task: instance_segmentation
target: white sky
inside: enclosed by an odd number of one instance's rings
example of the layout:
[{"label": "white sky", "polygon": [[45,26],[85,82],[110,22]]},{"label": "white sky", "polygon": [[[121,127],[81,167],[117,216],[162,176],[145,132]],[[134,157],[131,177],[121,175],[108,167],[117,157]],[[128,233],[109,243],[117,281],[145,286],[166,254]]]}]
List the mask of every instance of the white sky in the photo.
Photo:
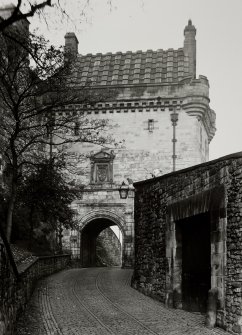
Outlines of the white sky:
[{"label": "white sky", "polygon": [[[79,53],[84,54],[89,53],[144,50],[151,49],[155,50],[182,47],[184,38],[182,33],[190,17],[197,30],[197,76],[201,74],[208,77],[210,84],[210,105],[217,115],[217,132],[210,145],[210,159],[212,159],[242,150],[242,105],[240,101],[242,93],[242,0],[112,0],[111,10],[107,0],[89,0],[90,4],[85,11],[86,17],[80,15],[84,0],[66,0],[67,10],[71,15],[75,24],[66,22],[66,20],[57,18],[54,10],[50,11],[51,22],[48,28],[36,18],[31,20],[32,27],[39,26],[42,33],[46,35],[53,44],[59,45],[64,44],[64,36],[67,31],[75,31],[79,41]],[[8,0],[0,0],[1,4]]]}]

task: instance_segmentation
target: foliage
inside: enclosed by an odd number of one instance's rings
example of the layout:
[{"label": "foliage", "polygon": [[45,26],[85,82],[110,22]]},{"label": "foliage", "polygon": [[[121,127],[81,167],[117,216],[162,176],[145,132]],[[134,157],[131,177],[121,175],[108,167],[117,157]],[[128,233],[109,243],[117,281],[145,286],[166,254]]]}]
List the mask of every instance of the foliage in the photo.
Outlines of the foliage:
[{"label": "foliage", "polygon": [[59,168],[47,161],[46,161],[40,165],[37,171],[32,173],[26,180],[22,189],[21,196],[22,199],[29,208],[34,207],[34,211],[39,213],[40,218],[53,224],[52,229],[56,229],[56,222],[60,222],[66,229],[74,226],[74,214],[73,210],[69,207],[73,200],[79,195],[79,191],[74,187],[69,186],[65,180],[63,172]]},{"label": "foliage", "polygon": [[[99,101],[104,101],[110,93],[101,94],[93,90],[88,86],[77,86],[75,82],[75,76],[71,76],[73,60],[61,50],[49,45],[43,37],[30,34],[26,31],[19,31],[16,27],[3,32],[0,37],[0,117],[2,121],[0,125],[0,149],[10,174],[10,191],[7,221],[7,236],[10,241],[13,214],[18,183],[28,166],[39,164],[46,156],[46,149],[49,148],[52,155],[52,149],[57,147],[61,149],[64,145],[81,142],[97,143],[103,145],[112,141],[105,133],[108,125],[107,120],[89,118],[83,113],[76,115],[75,108],[76,104],[88,103],[92,105]],[[66,106],[68,106],[68,113],[62,113]]]},{"label": "foliage", "polygon": [[[46,160],[41,164],[24,180],[19,188],[16,201],[17,209],[15,216],[15,229],[19,230],[18,235],[25,235],[25,239],[28,239],[31,247],[33,240],[38,241],[38,239],[43,238],[43,234],[47,235],[55,233],[61,234],[63,227],[69,229],[75,227],[76,223],[75,217],[76,213],[70,206],[73,201],[80,195],[81,188],[78,189],[68,184],[64,176],[63,168],[65,168],[65,164],[59,162],[55,164],[53,161]],[[24,222],[20,220],[24,217]],[[59,244],[62,237],[60,235]],[[42,229],[42,234],[39,233]]]}]

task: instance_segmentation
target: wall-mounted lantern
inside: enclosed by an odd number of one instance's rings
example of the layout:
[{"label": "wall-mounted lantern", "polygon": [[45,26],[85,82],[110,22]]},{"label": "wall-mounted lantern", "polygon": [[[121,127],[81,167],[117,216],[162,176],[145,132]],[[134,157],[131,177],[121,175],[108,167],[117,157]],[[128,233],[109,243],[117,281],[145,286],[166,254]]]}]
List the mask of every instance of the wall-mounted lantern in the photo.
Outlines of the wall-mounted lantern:
[{"label": "wall-mounted lantern", "polygon": [[129,185],[127,185],[123,182],[125,181],[123,181],[119,189],[120,198],[122,199],[126,199],[128,195],[129,189]]}]

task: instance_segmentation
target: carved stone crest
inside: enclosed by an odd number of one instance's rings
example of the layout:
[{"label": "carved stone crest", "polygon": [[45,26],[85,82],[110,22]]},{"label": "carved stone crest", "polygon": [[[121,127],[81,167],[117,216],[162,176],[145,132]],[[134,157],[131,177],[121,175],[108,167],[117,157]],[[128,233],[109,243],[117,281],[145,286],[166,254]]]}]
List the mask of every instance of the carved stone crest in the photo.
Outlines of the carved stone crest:
[{"label": "carved stone crest", "polygon": [[97,181],[102,182],[107,181],[108,177],[108,165],[106,164],[97,164]]},{"label": "carved stone crest", "polygon": [[113,161],[115,157],[114,153],[113,151],[109,152],[108,152],[103,149],[94,155],[93,152],[90,156],[91,164],[91,183],[98,183],[113,182]]}]

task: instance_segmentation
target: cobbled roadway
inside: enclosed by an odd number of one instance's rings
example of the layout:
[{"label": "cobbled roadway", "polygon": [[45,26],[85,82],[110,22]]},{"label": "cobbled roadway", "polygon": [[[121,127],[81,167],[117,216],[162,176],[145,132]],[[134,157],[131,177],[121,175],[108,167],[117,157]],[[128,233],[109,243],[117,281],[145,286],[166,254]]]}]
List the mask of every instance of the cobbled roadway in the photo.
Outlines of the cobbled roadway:
[{"label": "cobbled roadway", "polygon": [[25,312],[20,318],[17,326],[16,335],[105,335],[110,334],[131,335],[155,335],[159,334],[166,335],[210,335],[214,334],[225,335],[229,333],[216,328],[211,330],[204,327],[204,316],[180,310],[166,308],[163,304],[143,295],[130,287],[130,282],[133,271],[116,268],[83,268],[66,270],[40,281]]}]

